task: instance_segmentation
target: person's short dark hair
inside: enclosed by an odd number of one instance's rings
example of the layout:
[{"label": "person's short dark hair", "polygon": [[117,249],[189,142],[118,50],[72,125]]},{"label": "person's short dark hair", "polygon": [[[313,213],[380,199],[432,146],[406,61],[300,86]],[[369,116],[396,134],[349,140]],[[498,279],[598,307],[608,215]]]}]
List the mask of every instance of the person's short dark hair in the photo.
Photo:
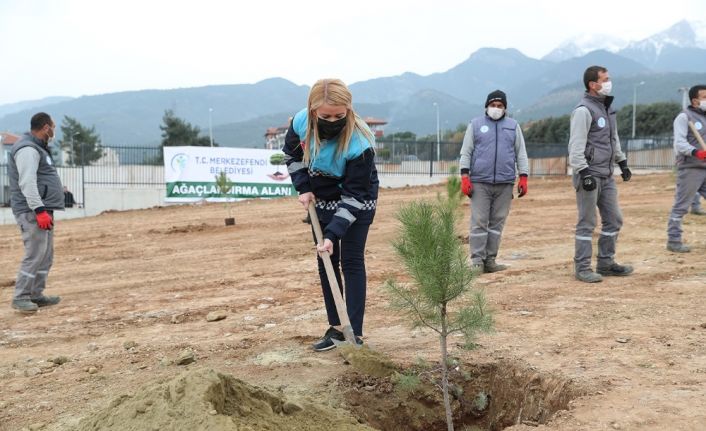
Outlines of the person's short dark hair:
[{"label": "person's short dark hair", "polygon": [[706,85],[695,85],[690,88],[688,93],[690,101],[699,97],[698,96],[699,91],[706,90]]},{"label": "person's short dark hair", "polygon": [[36,131],[42,129],[46,125],[52,125],[53,122],[49,114],[42,112],[40,112],[32,116],[31,121],[31,130]]},{"label": "person's short dark hair", "polygon": [[603,73],[608,71],[605,67],[599,66],[594,65],[587,68],[584,73],[583,78],[584,85],[586,90],[589,91],[589,82],[597,82],[599,77],[599,73],[603,72]]}]

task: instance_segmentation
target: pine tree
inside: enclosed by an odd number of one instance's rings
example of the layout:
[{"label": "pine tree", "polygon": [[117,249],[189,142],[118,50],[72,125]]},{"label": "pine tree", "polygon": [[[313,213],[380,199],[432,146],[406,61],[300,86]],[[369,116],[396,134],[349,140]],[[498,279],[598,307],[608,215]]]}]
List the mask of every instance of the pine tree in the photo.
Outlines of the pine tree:
[{"label": "pine tree", "polygon": [[163,125],[159,125],[162,132],[162,147],[169,146],[210,146],[210,139],[206,136],[199,136],[200,132],[200,128],[192,125],[184,120],[175,116],[173,110],[166,110],[163,119]]},{"label": "pine tree", "polygon": [[474,346],[474,336],[481,331],[490,331],[493,321],[482,291],[471,288],[476,273],[470,269],[465,248],[458,237],[455,227],[458,216],[458,199],[452,198],[433,202],[413,202],[403,207],[396,216],[402,225],[398,237],[393,243],[394,249],[412,280],[410,284],[398,284],[395,280],[388,281],[386,286],[391,294],[393,307],[405,313],[410,319],[413,326],[429,328],[439,335],[441,356],[442,388],[448,430],[453,431],[453,418],[449,396],[447,339],[451,334],[460,333],[465,336],[466,346],[470,348]]},{"label": "pine tree", "polygon": [[89,165],[103,156],[104,152],[100,142],[100,138],[96,131],[94,125],[90,128],[84,126],[76,119],[65,115],[60,126],[63,137],[59,142],[60,147],[68,156],[67,164],[72,166],[83,165]]}]

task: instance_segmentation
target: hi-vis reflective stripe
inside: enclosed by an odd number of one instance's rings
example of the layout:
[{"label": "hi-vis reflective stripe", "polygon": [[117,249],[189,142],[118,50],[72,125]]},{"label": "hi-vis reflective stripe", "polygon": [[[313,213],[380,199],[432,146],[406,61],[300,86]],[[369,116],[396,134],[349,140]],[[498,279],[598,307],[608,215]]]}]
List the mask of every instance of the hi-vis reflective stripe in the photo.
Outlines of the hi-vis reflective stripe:
[{"label": "hi-vis reflective stripe", "polygon": [[37,274],[48,274],[48,271],[43,270],[39,270],[38,269]]},{"label": "hi-vis reflective stripe", "polygon": [[307,167],[303,162],[294,162],[290,164],[289,164],[287,169],[290,174],[298,171]]},{"label": "hi-vis reflective stripe", "polygon": [[336,210],[335,216],[337,216],[345,219],[351,223],[351,224],[355,222],[356,221],[356,217],[351,214],[347,209],[342,207],[338,207],[337,212]]},{"label": "hi-vis reflective stripe", "polygon": [[364,204],[353,198],[348,196],[342,196],[341,201],[343,203],[359,210],[362,209]]},{"label": "hi-vis reflective stripe", "polygon": [[618,232],[609,232],[601,231],[601,233],[600,234],[604,236],[616,236],[620,233]]},{"label": "hi-vis reflective stripe", "polygon": [[487,230],[489,231],[487,232],[492,233],[499,236],[500,234],[501,236],[501,232],[490,229]]},{"label": "hi-vis reflective stripe", "polygon": [[35,275],[27,273],[27,272],[20,270],[19,272],[23,275],[30,278],[35,278]]},{"label": "hi-vis reflective stripe", "polygon": [[683,220],[680,218],[670,218],[670,220],[678,222],[680,222]]},{"label": "hi-vis reflective stripe", "polygon": [[592,237],[580,236],[576,235],[575,239],[576,238],[578,240],[588,241],[592,241]]},{"label": "hi-vis reflective stripe", "polygon": [[487,236],[488,234],[487,232],[484,232],[480,233],[472,233],[471,232],[470,237],[476,237]]}]

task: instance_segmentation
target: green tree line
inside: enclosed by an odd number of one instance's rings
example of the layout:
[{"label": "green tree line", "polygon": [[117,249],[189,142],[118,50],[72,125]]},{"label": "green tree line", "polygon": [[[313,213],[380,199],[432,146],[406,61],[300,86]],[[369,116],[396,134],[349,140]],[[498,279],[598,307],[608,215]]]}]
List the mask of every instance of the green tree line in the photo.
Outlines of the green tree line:
[{"label": "green tree line", "polygon": [[[681,110],[680,104],[669,102],[660,102],[651,104],[636,106],[635,125],[636,137],[647,136],[670,136],[672,132],[672,126],[674,119]],[[528,144],[539,144],[568,143],[569,136],[570,114],[559,117],[552,117],[524,123],[522,127],[525,139]],[[618,111],[617,115],[619,136],[623,140],[632,137],[632,105],[626,105]]]}]

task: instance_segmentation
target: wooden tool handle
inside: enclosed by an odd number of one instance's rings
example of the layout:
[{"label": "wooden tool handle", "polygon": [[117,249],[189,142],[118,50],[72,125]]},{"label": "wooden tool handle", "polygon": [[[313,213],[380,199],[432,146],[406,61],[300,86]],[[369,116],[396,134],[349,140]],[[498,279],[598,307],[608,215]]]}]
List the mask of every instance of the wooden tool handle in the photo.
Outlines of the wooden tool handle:
[{"label": "wooden tool handle", "polygon": [[[348,315],[346,305],[341,293],[335,274],[333,266],[328,252],[318,253],[323,261],[329,283],[336,307],[340,322],[343,328],[343,333],[346,340],[356,346],[356,341],[352,329]],[[323,234],[313,200],[309,205],[308,210],[315,235],[317,243],[321,245],[324,241]]]},{"label": "wooden tool handle", "polygon": [[690,128],[692,132],[695,136],[701,147],[701,149],[706,151],[706,143],[700,133],[696,128],[693,122],[692,121],[688,121],[689,128]]}]

